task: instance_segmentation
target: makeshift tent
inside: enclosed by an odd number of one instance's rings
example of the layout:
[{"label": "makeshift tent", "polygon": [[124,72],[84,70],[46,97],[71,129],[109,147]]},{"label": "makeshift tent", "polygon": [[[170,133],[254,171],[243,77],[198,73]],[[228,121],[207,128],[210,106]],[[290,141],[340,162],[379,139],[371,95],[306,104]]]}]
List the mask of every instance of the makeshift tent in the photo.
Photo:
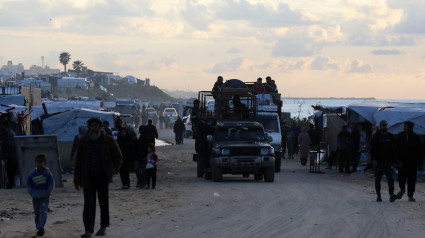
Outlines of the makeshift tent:
[{"label": "makeshift tent", "polygon": [[325,114],[324,117],[325,138],[325,141],[329,143],[330,152],[333,151],[337,151],[337,139],[338,133],[343,129],[341,128],[345,125],[345,121],[335,114]]},{"label": "makeshift tent", "polygon": [[379,126],[380,121],[385,120],[388,122],[388,131],[395,134],[400,133],[403,129],[403,123],[406,121],[411,121],[415,123],[414,129],[417,134],[425,135],[425,104],[415,103],[398,103],[376,102],[368,102],[366,103],[356,104],[348,106],[348,121],[351,123],[355,123],[365,121],[365,120],[373,124],[375,123]]},{"label": "makeshift tent", "polygon": [[[46,101],[45,103],[47,110],[49,114],[71,110],[77,109],[86,108],[94,110],[97,110],[101,108],[101,102],[99,101]],[[32,107],[31,116],[31,120],[35,120],[45,113],[42,106],[34,106]]]},{"label": "makeshift tent", "polygon": [[58,141],[73,141],[74,137],[78,134],[78,126],[86,126],[87,121],[91,118],[98,118],[102,121],[108,121],[110,125],[114,125],[114,119],[118,114],[114,112],[105,112],[87,109],[76,109],[70,111],[55,115],[47,118],[42,121],[43,128],[44,134],[53,134],[57,135]]}]

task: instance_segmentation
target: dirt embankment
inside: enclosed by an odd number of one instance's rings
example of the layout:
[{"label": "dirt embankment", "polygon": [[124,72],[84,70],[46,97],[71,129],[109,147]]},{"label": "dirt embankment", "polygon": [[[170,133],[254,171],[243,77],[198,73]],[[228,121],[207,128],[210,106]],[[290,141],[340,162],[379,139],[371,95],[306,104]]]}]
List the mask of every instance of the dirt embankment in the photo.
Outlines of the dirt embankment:
[{"label": "dirt embankment", "polygon": [[58,88],[53,91],[54,95],[60,98],[64,98],[68,99],[74,96],[87,97],[93,97],[99,100],[114,100],[118,98],[125,98],[138,99],[148,101],[164,102],[169,101],[175,101],[175,99],[164,92],[156,86],[144,86],[140,84],[135,84],[131,85],[127,83],[117,83],[113,85],[109,85],[103,86],[106,88],[107,92],[101,90],[99,86],[96,86],[88,89],[69,88],[71,89],[60,89]]}]

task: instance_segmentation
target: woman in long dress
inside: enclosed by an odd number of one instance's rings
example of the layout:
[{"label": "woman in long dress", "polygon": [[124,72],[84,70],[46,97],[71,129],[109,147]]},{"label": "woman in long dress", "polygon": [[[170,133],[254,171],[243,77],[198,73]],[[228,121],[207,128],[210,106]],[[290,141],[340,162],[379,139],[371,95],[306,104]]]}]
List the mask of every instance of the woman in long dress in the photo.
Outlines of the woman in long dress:
[{"label": "woman in long dress", "polygon": [[307,132],[307,128],[305,127],[303,127],[301,132],[298,137],[298,140],[300,155],[301,164],[304,166],[306,165],[310,149],[311,141],[309,134]]}]

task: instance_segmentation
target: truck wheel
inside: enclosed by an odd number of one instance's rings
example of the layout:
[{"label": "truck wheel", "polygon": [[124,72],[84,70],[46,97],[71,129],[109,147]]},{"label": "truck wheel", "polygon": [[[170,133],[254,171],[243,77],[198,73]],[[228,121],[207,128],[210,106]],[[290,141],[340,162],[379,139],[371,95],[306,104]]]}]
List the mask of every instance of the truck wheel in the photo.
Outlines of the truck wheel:
[{"label": "truck wheel", "polygon": [[243,176],[243,178],[249,178],[250,175],[248,173],[244,173]]},{"label": "truck wheel", "polygon": [[221,182],[223,177],[223,173],[222,168],[218,167],[214,165],[212,167],[212,177],[214,178],[212,178],[214,182]]},{"label": "truck wheel", "polygon": [[197,170],[197,177],[202,177],[204,173],[204,165],[203,161],[204,159],[199,156],[198,155]]},{"label": "truck wheel", "polygon": [[275,156],[275,172],[280,172],[281,170],[281,156],[277,156],[276,158]]},{"label": "truck wheel", "polygon": [[254,180],[263,180],[263,174],[261,173],[255,173],[254,176]]},{"label": "truck wheel", "polygon": [[265,182],[272,182],[274,181],[275,169],[273,166],[268,167],[264,168],[264,178]]},{"label": "truck wheel", "polygon": [[211,180],[212,178],[212,173],[210,172],[205,172],[204,175],[204,179],[207,180]]}]

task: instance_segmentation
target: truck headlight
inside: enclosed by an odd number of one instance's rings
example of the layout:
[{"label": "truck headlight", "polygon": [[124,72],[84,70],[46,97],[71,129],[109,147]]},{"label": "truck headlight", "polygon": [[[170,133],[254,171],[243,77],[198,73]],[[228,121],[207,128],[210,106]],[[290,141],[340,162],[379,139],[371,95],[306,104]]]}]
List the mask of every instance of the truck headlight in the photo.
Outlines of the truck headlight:
[{"label": "truck headlight", "polygon": [[222,149],[221,152],[222,155],[230,155],[230,149]]},{"label": "truck headlight", "polygon": [[262,148],[261,151],[261,155],[268,155],[269,153],[269,148]]},{"label": "truck headlight", "polygon": [[226,149],[216,148],[215,150],[214,148],[214,153],[218,155],[230,155],[230,149]]}]

